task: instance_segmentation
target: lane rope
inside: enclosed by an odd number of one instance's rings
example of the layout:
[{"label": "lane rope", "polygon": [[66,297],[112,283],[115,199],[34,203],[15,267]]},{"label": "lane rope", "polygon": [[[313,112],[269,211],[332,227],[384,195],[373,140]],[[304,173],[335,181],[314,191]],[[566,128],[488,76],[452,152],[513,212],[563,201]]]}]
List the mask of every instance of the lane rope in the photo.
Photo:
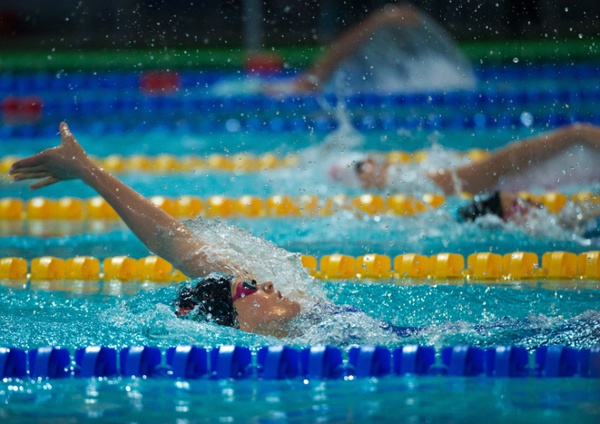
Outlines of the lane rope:
[{"label": "lane rope", "polygon": [[0,379],[22,378],[41,379],[115,377],[172,378],[190,380],[237,380],[246,379],[279,380],[303,379],[308,380],[336,380],[350,377],[365,378],[396,376],[434,376],[543,378],[572,377],[600,378],[600,346],[581,349],[565,346],[542,346],[530,352],[524,347],[509,345],[491,347],[486,349],[467,345],[448,346],[437,350],[430,346],[409,345],[390,349],[386,347],[367,345],[350,347],[347,351],[331,346],[315,346],[299,349],[288,346],[266,346],[253,350],[244,346],[228,345],[211,348],[188,345],[180,345],[163,350],[152,346],[132,346],[119,349],[105,346],[90,346],[73,349],[55,346],[40,347],[28,351],[13,347],[0,347]]},{"label": "lane rope", "polygon": [[[443,281],[448,280],[482,282],[514,281],[551,279],[570,280],[600,280],[600,250],[577,253],[562,251],[549,251],[539,256],[532,252],[515,252],[502,255],[489,252],[472,253],[466,257],[457,253],[440,253],[429,256],[416,253],[404,253],[394,257],[374,253],[356,257],[342,254],[325,255],[319,258],[311,255],[300,255],[301,263],[313,277],[323,280],[387,280],[391,282],[410,279]],[[188,279],[170,263],[156,255],[137,259],[126,256],[117,256],[105,258],[101,261],[97,258],[89,256],[78,256],[65,259],[49,256],[33,258],[30,262],[20,257],[0,257],[0,280],[14,281],[22,285],[29,283],[34,286],[39,282],[57,281],[66,283],[55,287],[68,288],[68,281],[105,281],[174,283]]]},{"label": "lane rope", "polygon": [[[372,215],[400,215],[409,216],[439,208],[447,202],[445,196],[435,193],[425,193],[421,197],[402,194],[385,195],[373,193],[365,193],[357,196],[339,195],[323,198],[313,195],[294,196],[282,195],[275,195],[264,198],[251,195],[245,195],[238,198],[218,195],[203,198],[196,196],[183,196],[175,198],[166,196],[153,196],[149,199],[157,206],[174,216],[181,219],[194,218],[199,216],[209,218],[230,218],[241,217],[252,218],[275,217],[282,218],[328,216],[343,210]],[[27,200],[11,197],[0,198],[0,221],[35,220],[104,220],[119,219],[118,215],[103,198],[96,196],[91,198],[64,197],[56,199],[36,197]],[[568,196],[562,193],[551,191],[540,195],[520,191],[519,196],[542,206],[550,213],[559,213],[568,201],[591,206],[600,206],[600,194],[584,191]],[[469,198],[472,196],[464,192],[463,197]]]}]

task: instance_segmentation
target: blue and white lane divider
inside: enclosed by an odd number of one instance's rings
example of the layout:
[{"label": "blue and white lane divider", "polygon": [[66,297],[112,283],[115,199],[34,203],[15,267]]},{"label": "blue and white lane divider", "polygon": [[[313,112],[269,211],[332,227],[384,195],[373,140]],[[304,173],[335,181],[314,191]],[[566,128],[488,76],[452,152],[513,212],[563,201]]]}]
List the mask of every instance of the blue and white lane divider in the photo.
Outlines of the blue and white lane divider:
[{"label": "blue and white lane divider", "polygon": [[[338,128],[339,124],[336,120],[323,115],[310,118],[297,117],[241,118],[187,119],[150,123],[145,120],[131,122],[110,120],[85,122],[75,121],[73,128],[79,133],[84,132],[93,136],[119,136],[130,133],[145,134],[152,132],[172,132],[181,134],[200,133],[264,133],[275,134],[291,132],[303,132],[312,131],[325,134]],[[494,128],[516,128],[521,127],[552,128],[576,122],[584,122],[600,125],[600,112],[584,113],[538,115],[526,112],[515,115],[507,114],[500,115],[477,113],[472,115],[458,113],[450,115],[432,114],[427,116],[409,115],[400,118],[394,114],[384,114],[380,116],[366,115],[353,119],[353,124],[359,131],[391,131],[401,129],[413,130],[419,128],[431,129],[476,130],[484,130]],[[19,125],[6,125],[0,127],[0,142],[11,139],[48,138],[57,136],[57,119],[45,119],[42,123]]]},{"label": "blue and white lane divider", "polygon": [[437,353],[433,347],[412,345],[391,349],[371,345],[351,347],[346,354],[339,348],[328,346],[316,346],[299,350],[288,346],[275,346],[263,347],[254,352],[246,347],[229,345],[208,349],[197,346],[180,345],[166,349],[165,355],[158,347],[144,346],[125,347],[119,350],[103,346],[91,346],[77,349],[73,359],[69,350],[61,347],[43,347],[27,351],[16,348],[0,348],[0,379],[15,378],[47,378],[132,377],[198,379],[259,379],[272,380],[295,379],[339,379],[349,377],[359,378],[414,375],[427,375],[505,378],[510,377],[541,377],[545,378],[568,377],[600,378],[600,346],[583,349],[561,346],[540,347],[531,356],[526,348],[517,346],[501,346],[485,349],[464,345],[443,348]]},{"label": "blue and white lane divider", "polygon": [[[42,90],[71,92],[75,90],[135,90],[140,88],[140,78],[148,73],[143,71],[127,72],[120,71],[80,72],[65,72],[37,71],[28,73],[18,72],[0,72],[0,92],[11,92],[34,93]],[[485,65],[475,66],[476,75],[479,80],[494,82],[498,80],[522,81],[535,80],[561,80],[578,81],[598,78],[598,64],[591,62],[589,63],[537,64],[519,65]],[[182,89],[193,90],[235,77],[239,78],[239,74],[235,71],[181,70],[176,72],[180,79],[180,85]],[[291,77],[295,71],[288,71],[283,76]]]}]

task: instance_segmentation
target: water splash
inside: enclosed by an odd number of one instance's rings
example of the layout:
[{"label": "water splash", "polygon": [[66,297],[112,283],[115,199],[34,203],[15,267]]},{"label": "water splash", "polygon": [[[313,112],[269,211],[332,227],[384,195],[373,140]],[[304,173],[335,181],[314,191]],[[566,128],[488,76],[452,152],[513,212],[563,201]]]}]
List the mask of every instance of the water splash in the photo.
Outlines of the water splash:
[{"label": "water splash", "polygon": [[345,59],[330,80],[330,87],[334,92],[347,94],[359,92],[367,93],[372,92],[385,93],[469,89],[473,89],[476,84],[476,78],[469,62],[459,51],[449,34],[444,31],[442,27],[427,17],[421,17],[421,22],[417,25],[388,26],[380,29],[365,43],[357,48],[354,54]]},{"label": "water splash", "polygon": [[234,264],[241,264],[258,281],[272,281],[275,285],[284,295],[304,298],[307,293],[313,293],[314,285],[311,284],[313,280],[306,269],[302,266],[299,254],[289,252],[270,242],[252,235],[248,232],[238,227],[229,225],[220,220],[213,220],[197,219],[185,222],[199,237],[205,240],[210,249],[210,256],[216,261],[225,261]]}]

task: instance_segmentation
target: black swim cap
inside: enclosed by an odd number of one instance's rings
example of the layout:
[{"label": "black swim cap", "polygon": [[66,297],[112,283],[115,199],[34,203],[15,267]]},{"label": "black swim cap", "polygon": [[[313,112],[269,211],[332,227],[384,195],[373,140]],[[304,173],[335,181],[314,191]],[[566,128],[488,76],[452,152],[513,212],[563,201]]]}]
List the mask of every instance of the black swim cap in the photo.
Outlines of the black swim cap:
[{"label": "black swim cap", "polygon": [[481,216],[491,214],[496,215],[502,219],[504,216],[504,212],[501,204],[500,191],[495,191],[495,193],[476,195],[470,203],[458,209],[458,216],[461,221],[472,221]]},{"label": "black swim cap", "polygon": [[231,286],[233,282],[233,277],[229,275],[212,274],[204,278],[192,281],[190,286],[184,287],[180,292],[174,306],[178,307],[177,316],[188,316],[191,311],[194,310],[194,314],[193,318],[199,317],[222,326],[238,327],[237,314],[233,304],[231,293]]}]

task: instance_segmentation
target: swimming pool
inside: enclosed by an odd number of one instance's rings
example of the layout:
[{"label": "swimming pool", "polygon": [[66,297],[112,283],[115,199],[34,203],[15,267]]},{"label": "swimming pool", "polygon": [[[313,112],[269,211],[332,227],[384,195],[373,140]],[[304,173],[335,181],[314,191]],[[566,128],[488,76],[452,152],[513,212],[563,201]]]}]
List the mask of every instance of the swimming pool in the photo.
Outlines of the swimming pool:
[{"label": "swimming pool", "polygon": [[[176,318],[170,306],[178,285],[151,281],[36,279],[6,279],[0,288],[2,334],[0,345],[28,350],[51,346],[68,348],[73,366],[75,348],[103,345],[118,350],[131,346],[156,346],[164,356],[171,346],[194,345],[209,349],[227,344],[251,348],[253,364],[261,347],[284,344],[296,350],[325,345],[341,350],[346,370],[345,378],[295,378],[271,382],[256,375],[242,381],[223,379],[176,380],[131,377],[3,380],[0,387],[0,416],[8,420],[34,421],[62,419],[124,421],[257,421],[261,422],[436,421],[464,422],[488,417],[492,421],[597,421],[597,379],[578,376],[560,379],[474,377],[444,376],[441,355],[443,347],[468,345],[480,349],[509,345],[524,347],[528,352],[528,371],[535,375],[535,352],[541,347],[560,345],[582,350],[597,347],[600,330],[598,278],[548,277],[479,279],[461,275],[450,278],[406,278],[399,276],[311,280],[297,257],[218,224],[210,230],[235,240],[240,246],[253,246],[252,260],[261,264],[266,277],[273,277],[284,293],[299,288],[366,312],[329,315],[300,335],[281,340]],[[583,93],[558,73],[538,70],[535,76],[552,74],[538,85],[527,85],[527,72],[515,67],[500,77],[496,69],[480,69],[482,87],[475,93],[416,94],[412,97],[360,96],[348,98],[347,109],[337,112],[351,117],[357,132],[339,123],[335,110],[321,112],[315,98],[277,101],[254,95],[222,99],[204,91],[194,97],[217,112],[199,118],[183,107],[186,96],[161,98],[140,95],[138,109],[126,119],[120,119],[137,79],[116,93],[103,86],[106,103],[101,122],[89,112],[98,109],[97,103],[82,107],[52,77],[36,84],[53,102],[38,125],[3,126],[2,156],[25,156],[57,143],[55,120],[68,110],[80,120],[71,123],[75,134],[90,153],[100,158],[119,152],[122,156],[172,154],[179,159],[192,153],[206,162],[188,172],[124,172],[120,178],[146,196],[196,196],[204,200],[223,194],[236,199],[249,194],[265,202],[273,196],[315,196],[324,212],[327,200],[342,194],[354,199],[361,191],[337,186],[325,179],[326,169],[317,163],[324,139],[338,149],[424,151],[428,156],[479,148],[494,148],[515,138],[579,117],[594,121],[596,75],[585,66],[576,70],[591,88]],[[407,252],[431,257],[447,251],[467,257],[477,251],[503,255],[519,251],[541,255],[563,250],[575,255],[600,250],[600,239],[558,228],[555,214],[543,212],[534,226],[520,228],[498,222],[460,224],[451,217],[460,199],[446,198],[441,206],[410,215],[357,213],[356,209],[339,207],[333,212],[259,217],[235,216],[226,219],[256,236],[295,253],[320,258],[337,253],[353,258],[375,253],[392,258]],[[0,257],[23,257],[30,272],[35,258],[89,256],[101,260],[125,255],[138,259],[150,254],[118,220],[69,219],[3,221]],[[394,374],[370,378],[357,377],[348,369],[350,347],[376,345],[391,351],[405,345],[434,346],[439,370],[423,377]],[[262,172],[251,172],[211,167],[205,159],[216,153],[242,161],[240,153],[251,153],[253,162],[268,154],[292,159]],[[31,193],[24,184],[3,184],[1,196],[29,200],[36,196],[89,198],[95,195],[82,184],[72,182]],[[86,88],[64,85],[89,103],[98,101],[95,82],[110,78],[77,78]],[[396,326],[425,327],[426,331],[400,336],[381,326],[382,321]],[[600,190],[597,184],[564,186],[565,195]],[[24,96],[36,79],[10,76]],[[265,115],[241,116],[248,103]],[[486,101],[473,107],[472,102],[486,92]]]}]

